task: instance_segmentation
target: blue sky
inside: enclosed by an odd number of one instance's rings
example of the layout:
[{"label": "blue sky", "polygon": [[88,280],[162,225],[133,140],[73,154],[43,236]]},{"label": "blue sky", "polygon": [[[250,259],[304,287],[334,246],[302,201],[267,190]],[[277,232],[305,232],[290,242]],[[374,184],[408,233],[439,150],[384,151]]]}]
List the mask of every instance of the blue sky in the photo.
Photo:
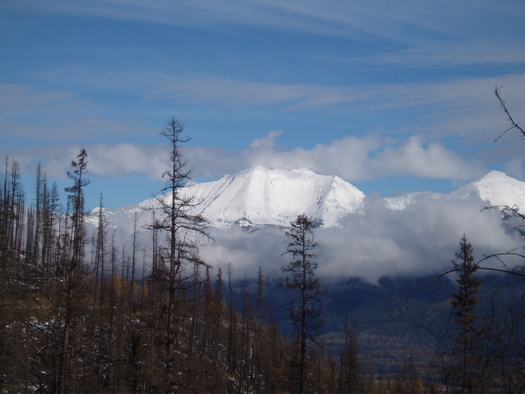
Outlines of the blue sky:
[{"label": "blue sky", "polygon": [[49,178],[62,187],[68,184],[65,174],[72,159],[82,146],[89,154],[88,208],[96,207],[101,192],[108,208],[137,203],[152,196],[162,185],[160,178],[167,165],[167,146],[158,132],[173,114],[185,123],[190,142],[183,148],[198,181],[208,181],[256,165],[285,168],[307,167],[321,174],[339,175],[367,193],[392,194],[426,190],[447,192],[496,168],[524,181],[523,149],[525,142],[516,134],[508,134],[497,143],[493,140],[509,126],[492,91],[498,86],[515,119],[525,119],[525,4],[521,1],[344,1],[175,1],[57,1],[3,0],[0,5],[0,155],[19,158],[30,196],[36,163],[40,161]]}]

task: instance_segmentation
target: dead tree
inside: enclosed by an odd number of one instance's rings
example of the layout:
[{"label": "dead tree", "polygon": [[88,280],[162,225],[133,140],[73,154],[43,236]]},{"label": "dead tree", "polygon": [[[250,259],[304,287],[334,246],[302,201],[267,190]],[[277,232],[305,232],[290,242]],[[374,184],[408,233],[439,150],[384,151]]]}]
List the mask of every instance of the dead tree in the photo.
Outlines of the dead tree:
[{"label": "dead tree", "polygon": [[289,309],[291,319],[296,331],[296,336],[299,342],[298,377],[298,392],[302,393],[307,390],[307,356],[311,354],[318,341],[318,332],[322,325],[321,315],[322,305],[320,297],[320,281],[316,274],[318,264],[315,260],[317,256],[314,252],[318,245],[314,237],[312,220],[303,214],[298,216],[296,220],[291,223],[291,228],[286,234],[291,240],[284,254],[292,254],[293,260],[281,270],[286,274],[285,281],[281,283],[282,287],[297,293],[297,302],[291,305]]}]

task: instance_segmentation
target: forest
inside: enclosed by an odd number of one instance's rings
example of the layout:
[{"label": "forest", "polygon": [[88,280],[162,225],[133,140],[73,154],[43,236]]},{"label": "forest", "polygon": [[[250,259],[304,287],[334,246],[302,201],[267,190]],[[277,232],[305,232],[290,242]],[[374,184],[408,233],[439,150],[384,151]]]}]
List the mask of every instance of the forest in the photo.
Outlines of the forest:
[{"label": "forest", "polygon": [[512,302],[488,305],[482,312],[478,307],[478,298],[483,287],[482,266],[471,257],[473,248],[466,235],[459,242],[448,274],[455,283],[451,296],[441,304],[448,317],[447,334],[433,349],[433,364],[423,369],[404,357],[393,361],[399,365],[398,374],[387,376],[376,373],[373,360],[361,357],[359,323],[346,318],[338,322],[339,332],[330,338],[330,345],[323,334],[323,312],[335,307],[323,304],[321,279],[316,275],[317,263],[315,229],[310,218],[300,215],[285,232],[290,244],[283,252],[291,261],[283,270],[278,287],[295,301],[284,310],[293,326],[292,335],[283,333],[274,316],[281,313],[266,302],[267,286],[262,268],[253,286],[242,285],[240,293],[231,271],[216,270],[199,257],[199,240],[209,237],[206,218],[190,214],[191,208],[197,202],[179,192],[192,177],[179,146],[186,142],[183,123],[172,117],[161,132],[170,151],[170,166],[163,175],[166,187],[159,191],[160,211],[151,210],[152,219],[147,228],[151,236],[150,250],[146,253],[133,242],[130,251],[117,245],[105,219],[101,196],[97,228],[95,234],[88,234],[85,227],[84,191],[89,185],[89,155],[83,148],[71,163],[65,202],[55,184],[50,185],[39,165],[35,177],[34,196],[27,197],[22,186],[20,164],[13,158],[6,158],[0,186],[0,392],[78,393],[83,392],[143,393],[147,392],[238,393],[367,393],[522,392],[525,388],[525,350],[522,270],[500,273],[514,279],[513,283],[504,279],[494,292],[510,291]]}]

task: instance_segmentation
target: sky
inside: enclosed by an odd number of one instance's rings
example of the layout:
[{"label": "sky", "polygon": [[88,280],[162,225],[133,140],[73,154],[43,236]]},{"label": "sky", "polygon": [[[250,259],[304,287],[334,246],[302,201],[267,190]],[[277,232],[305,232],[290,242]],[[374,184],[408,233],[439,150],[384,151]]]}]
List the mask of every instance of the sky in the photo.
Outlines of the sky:
[{"label": "sky", "polygon": [[510,126],[493,92],[498,87],[515,120],[525,119],[525,4],[522,0],[508,1],[343,1],[259,1],[157,0],[142,3],[136,0],[74,1],[1,0],[0,5],[0,157],[14,157],[20,162],[28,196],[34,192],[35,167],[39,161],[48,177],[61,188],[70,185],[66,175],[71,161],[83,146],[88,152],[88,176],[92,182],[86,189],[88,210],[97,207],[101,192],[107,209],[130,205],[150,198],[163,187],[161,176],[168,167],[168,144],[159,133],[172,115],[184,122],[186,136],[192,139],[181,148],[198,182],[210,181],[255,165],[289,169],[306,167],[320,174],[338,175],[369,195],[387,196],[418,191],[449,192],[496,169],[524,181],[523,140],[512,130],[497,142],[493,141]]}]

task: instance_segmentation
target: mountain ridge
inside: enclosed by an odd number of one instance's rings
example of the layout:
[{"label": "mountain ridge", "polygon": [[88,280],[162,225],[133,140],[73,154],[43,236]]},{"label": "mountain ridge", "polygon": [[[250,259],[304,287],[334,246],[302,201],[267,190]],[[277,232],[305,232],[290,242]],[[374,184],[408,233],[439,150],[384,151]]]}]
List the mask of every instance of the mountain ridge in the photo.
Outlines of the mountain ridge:
[{"label": "mountain ridge", "polygon": [[[264,226],[287,226],[300,214],[306,214],[323,227],[337,227],[341,218],[351,213],[359,212],[366,198],[365,194],[353,185],[337,176],[319,175],[308,169],[285,170],[281,169],[270,169],[260,166],[256,166],[211,182],[193,183],[182,189],[183,196],[192,196],[199,204],[192,213],[204,216],[214,228],[228,228],[233,225]],[[387,197],[382,199],[388,208],[395,210],[402,210],[425,199],[444,200],[482,200],[490,206],[525,206],[525,183],[517,180],[499,171],[491,171],[483,177],[447,194],[428,192],[411,193],[395,197]],[[144,225],[150,220],[150,211],[160,208],[159,198],[167,198],[163,196],[147,200],[135,205],[109,210],[104,210],[110,222],[119,227],[118,223],[129,226],[131,217],[138,216],[139,224]],[[91,222],[96,217],[98,207],[91,212]]]},{"label": "mountain ridge", "polygon": [[471,182],[449,193],[438,193],[427,191],[409,193],[394,197],[387,197],[383,199],[389,208],[396,210],[401,210],[411,205],[417,204],[424,199],[431,199],[439,201],[451,201],[455,200],[466,201],[481,200],[491,207],[502,206],[521,206],[525,207],[525,183],[511,177],[500,171],[493,170],[488,173],[479,179]]}]

